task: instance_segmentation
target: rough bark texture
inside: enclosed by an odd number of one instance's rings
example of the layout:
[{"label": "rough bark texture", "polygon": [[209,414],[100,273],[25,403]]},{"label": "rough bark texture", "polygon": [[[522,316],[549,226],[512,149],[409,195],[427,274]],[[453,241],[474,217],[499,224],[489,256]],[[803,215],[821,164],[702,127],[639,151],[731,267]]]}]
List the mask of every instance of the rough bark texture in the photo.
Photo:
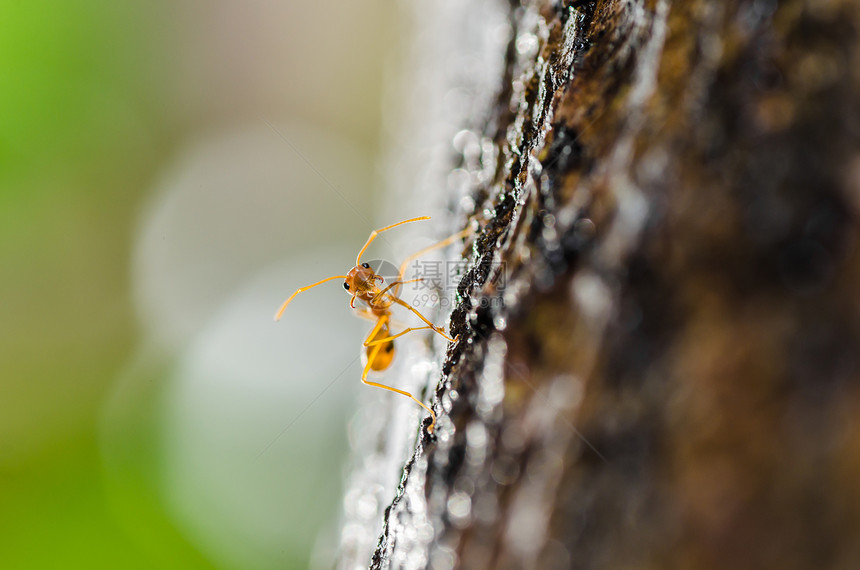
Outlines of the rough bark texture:
[{"label": "rough bark texture", "polygon": [[371,568],[429,567],[484,568],[859,568],[860,560],[860,257],[856,244],[860,201],[860,19],[856,2],[833,0],[599,0],[592,2],[539,2],[510,5],[511,38],[497,100],[483,129],[480,152],[462,152],[459,168],[489,174],[474,190],[478,229],[450,325],[458,340],[448,351],[435,399],[441,425],[434,436],[424,432],[386,517]]}]

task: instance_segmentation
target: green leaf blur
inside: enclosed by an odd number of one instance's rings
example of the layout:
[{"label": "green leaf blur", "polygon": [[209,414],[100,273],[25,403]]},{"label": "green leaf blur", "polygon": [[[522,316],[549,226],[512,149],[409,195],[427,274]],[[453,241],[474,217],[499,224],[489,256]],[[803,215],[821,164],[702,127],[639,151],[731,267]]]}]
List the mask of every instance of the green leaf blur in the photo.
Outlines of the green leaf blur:
[{"label": "green leaf blur", "polygon": [[[131,349],[135,333],[128,296],[127,257],[135,206],[143,192],[166,127],[149,119],[158,96],[155,60],[160,49],[152,27],[143,26],[134,3],[38,1],[0,3],[0,273],[1,322],[0,339],[0,568],[205,568],[210,566],[174,528],[154,495],[154,466],[133,474],[117,492],[107,492],[98,436],[99,415],[106,390]],[[152,458],[151,426],[141,425],[138,440],[141,466]],[[146,532],[133,532],[132,523]]]}]

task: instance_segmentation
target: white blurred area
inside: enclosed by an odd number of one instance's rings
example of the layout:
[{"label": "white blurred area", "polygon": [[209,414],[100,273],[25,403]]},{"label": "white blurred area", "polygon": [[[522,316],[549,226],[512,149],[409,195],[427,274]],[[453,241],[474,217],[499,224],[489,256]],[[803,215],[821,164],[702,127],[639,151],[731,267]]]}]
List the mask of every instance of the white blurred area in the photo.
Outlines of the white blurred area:
[{"label": "white blurred area", "polygon": [[[177,520],[199,546],[230,567],[279,567],[279,551],[307,551],[324,524],[334,524],[341,483],[341,464],[346,451],[345,421],[356,411],[349,406],[358,388],[360,322],[349,317],[345,296],[319,291],[292,305],[281,324],[272,323],[270,301],[293,276],[289,269],[275,268],[260,274],[224,305],[184,352],[171,374],[162,409],[165,495]],[[292,259],[328,271],[337,251],[317,249]]]},{"label": "white blurred area", "polygon": [[[327,244],[343,244],[343,250],[333,274],[343,273],[351,263],[350,254],[361,246],[356,244],[372,229],[369,208],[372,155],[360,151],[343,139],[308,126],[290,127],[267,121],[240,131],[229,132],[189,142],[175,162],[167,166],[143,210],[132,263],[132,289],[140,320],[148,337],[168,348],[182,345],[209,320],[220,305],[262,269],[274,262],[291,269],[291,279],[283,281],[281,297],[285,298],[298,287],[326,276],[319,271],[322,259],[308,260],[307,253]],[[270,311],[273,315],[283,299],[279,300]],[[290,256],[302,256],[303,262],[292,260]],[[317,165],[326,164],[325,174]]]},{"label": "white blurred area", "polygon": [[[182,535],[217,568],[287,568],[306,563],[322,568],[333,565],[348,420],[355,414],[355,396],[360,387],[360,345],[369,324],[354,317],[338,280],[298,296],[278,324],[272,318],[278,307],[296,288],[348,270],[371,229],[391,221],[376,216],[375,177],[383,67],[397,52],[397,7],[384,2],[322,4],[258,0],[242,3],[189,1],[176,4],[176,52],[175,114],[186,125],[179,144],[162,165],[135,230],[131,267],[132,295],[142,331],[139,349],[130,359],[104,409],[103,436],[108,487],[121,489],[148,475],[135,472],[158,465],[152,481],[158,500]],[[129,532],[156,550],[158,540],[146,536],[129,505],[114,506]],[[154,449],[147,448],[147,425],[156,432]]]},{"label": "white blurred area", "polygon": [[[283,567],[282,554],[308,553],[322,527],[335,525],[341,484],[341,462],[346,452],[346,422],[354,411],[349,406],[360,384],[359,348],[365,323],[350,315],[349,298],[336,281],[299,295],[279,323],[272,319],[277,308],[296,288],[348,269],[368,225],[343,198],[357,205],[368,188],[370,158],[338,138],[272,124],[277,132],[265,125],[193,142],[164,173],[142,215],[133,261],[133,294],[146,340],[133,366],[146,369],[154,361],[167,361],[153,411],[160,435],[160,492],[166,508],[183,534],[217,566],[251,568]],[[321,177],[306,164],[331,159],[341,168]],[[281,136],[303,141],[302,157],[286,148]],[[125,382],[139,381],[147,376],[127,370]],[[136,390],[119,383],[117,393]],[[132,398],[119,397],[115,401],[127,406]],[[322,561],[334,554],[322,547]]]}]

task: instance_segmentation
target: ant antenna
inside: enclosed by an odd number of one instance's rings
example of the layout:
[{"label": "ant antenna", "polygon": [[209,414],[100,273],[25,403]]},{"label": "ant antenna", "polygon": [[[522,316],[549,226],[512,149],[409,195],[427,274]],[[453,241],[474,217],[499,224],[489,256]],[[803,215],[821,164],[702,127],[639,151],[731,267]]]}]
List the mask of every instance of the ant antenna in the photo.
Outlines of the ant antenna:
[{"label": "ant antenna", "polygon": [[362,249],[360,250],[356,259],[356,266],[360,265],[360,260],[362,255],[368,247],[380,233],[401,225],[412,222],[432,219],[430,216],[423,216],[402,221],[379,229],[373,231]]},{"label": "ant antenna", "polygon": [[276,321],[280,319],[288,305],[296,295],[302,292],[321,284],[331,280],[340,278],[345,279],[348,277],[344,275],[337,275],[322,280],[318,282],[308,286],[300,288],[297,290],[285,301],[276,314],[274,318]]}]

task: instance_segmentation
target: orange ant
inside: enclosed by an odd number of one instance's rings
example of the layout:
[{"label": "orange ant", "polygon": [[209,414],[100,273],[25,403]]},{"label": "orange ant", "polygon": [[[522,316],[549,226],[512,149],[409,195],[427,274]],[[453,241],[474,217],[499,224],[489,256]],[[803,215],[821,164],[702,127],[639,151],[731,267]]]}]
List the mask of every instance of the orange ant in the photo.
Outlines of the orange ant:
[{"label": "orange ant", "polygon": [[[427,406],[408,392],[367,380],[367,376],[370,371],[381,371],[387,369],[391,363],[395,354],[394,339],[413,331],[431,329],[450,342],[456,341],[444,332],[444,328],[435,326],[416,309],[398,297],[400,287],[404,284],[420,281],[422,279],[401,280],[405,270],[411,261],[432,250],[446,246],[472,232],[469,228],[408,256],[400,266],[397,279],[381,290],[376,282],[384,282],[383,277],[375,273],[368,263],[361,263],[361,256],[380,233],[410,222],[429,220],[430,216],[423,216],[402,221],[373,231],[357,256],[355,266],[345,275],[338,275],[327,278],[308,286],[297,289],[283,304],[275,315],[275,320],[279,320],[287,307],[296,295],[323,283],[336,279],[344,279],[343,285],[345,290],[351,294],[350,307],[354,309],[356,299],[367,304],[367,309],[360,309],[356,314],[361,317],[377,321],[363,343],[366,361],[361,380],[366,385],[382,388],[409,397],[430,413],[432,420],[427,432],[432,433],[436,422],[436,414]],[[396,304],[402,306],[419,317],[427,325],[418,327],[410,327],[396,334],[391,335],[391,307]]]}]

